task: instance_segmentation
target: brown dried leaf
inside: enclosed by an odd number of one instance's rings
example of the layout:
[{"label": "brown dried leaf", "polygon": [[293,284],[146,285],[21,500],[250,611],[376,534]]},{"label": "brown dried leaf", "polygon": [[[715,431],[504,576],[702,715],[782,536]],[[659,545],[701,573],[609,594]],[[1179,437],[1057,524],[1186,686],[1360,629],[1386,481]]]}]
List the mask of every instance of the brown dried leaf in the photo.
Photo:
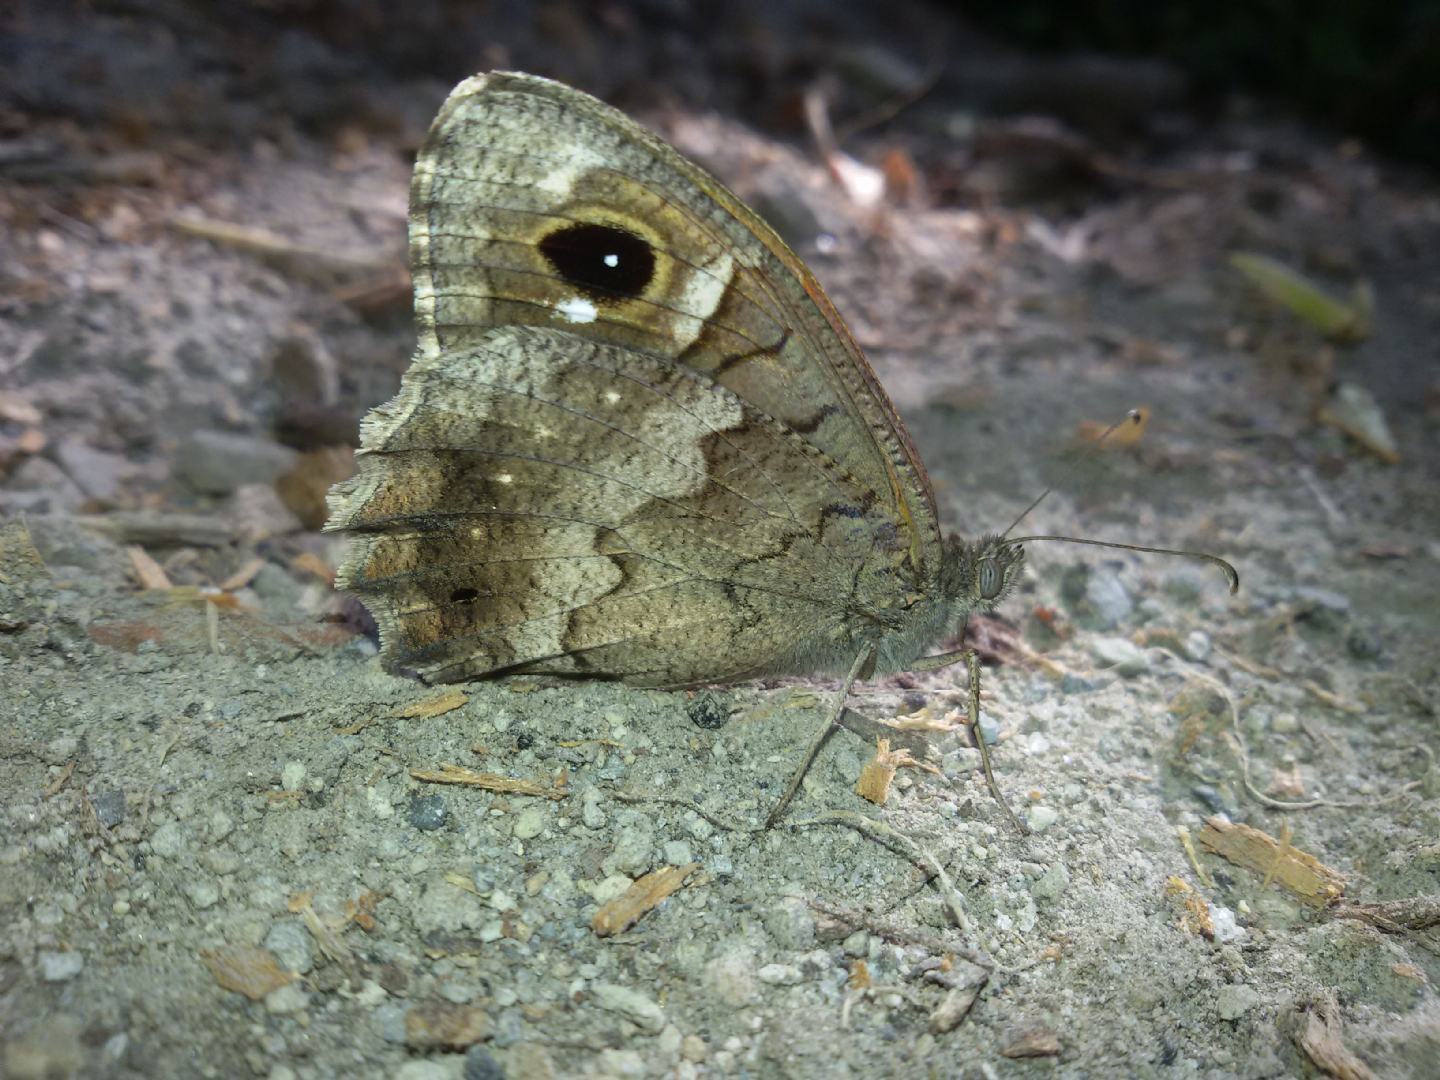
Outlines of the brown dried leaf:
[{"label": "brown dried leaf", "polygon": [[1297,1006],[1291,1022],[1291,1037],[1297,1048],[1323,1072],[1340,1080],[1375,1080],[1375,1075],[1363,1061],[1345,1046],[1341,1036],[1341,1022],[1339,1010],[1333,994],[1327,992]]},{"label": "brown dried leaf", "polygon": [[220,582],[220,588],[227,592],[233,592],[250,584],[266,564],[266,559],[257,556],[251,558],[232,574]]},{"label": "brown dried leaf", "polygon": [[562,784],[548,786],[530,781],[518,780],[489,773],[481,773],[452,764],[442,763],[437,770],[410,768],[409,773],[414,779],[431,782],[466,785],[497,792],[528,795],[558,800],[568,797],[569,789]]},{"label": "brown dried leaf", "polygon": [[173,587],[171,581],[163,568],[139,545],[131,545],[125,549],[134,573],[143,590],[167,590]]},{"label": "brown dried leaf", "polygon": [[1298,762],[1291,761],[1289,768],[1276,766],[1266,793],[1273,796],[1303,799],[1306,793]]},{"label": "brown dried leaf", "polygon": [[1077,436],[1080,441],[1092,445],[1098,449],[1117,449],[1133,447],[1140,442],[1145,432],[1150,416],[1150,408],[1140,407],[1130,411],[1125,419],[1118,422],[1108,423],[1086,420],[1077,426]]},{"label": "brown dried leaf", "polygon": [[440,715],[459,708],[467,703],[468,698],[459,688],[451,688],[433,697],[412,703],[390,714],[393,718],[428,718]]},{"label": "brown dried leaf", "polygon": [[1330,398],[1318,407],[1315,414],[1316,420],[1339,430],[1386,463],[1397,464],[1402,460],[1398,447],[1384,414],[1375,398],[1363,387],[1353,384],[1339,384],[1332,393]]},{"label": "brown dried leaf", "polygon": [[699,867],[699,863],[693,862],[680,866],[667,866],[647,874],[634,882],[625,893],[602,906],[592,919],[592,929],[599,937],[607,937],[623,931],[635,923],[646,913],[684,885],[686,879]]},{"label": "brown dried leaf", "polygon": [[1221,817],[1208,818],[1198,838],[1201,845],[1231,862],[1258,872],[1294,893],[1307,903],[1324,907],[1343,894],[1345,883],[1343,875],[1322,863],[1315,857],[1250,826],[1228,822]]},{"label": "brown dried leaf", "polygon": [[280,967],[273,953],[262,947],[239,945],[201,952],[200,956],[209,968],[216,982],[224,989],[239,993],[254,1001],[259,1001],[271,992],[295,980],[297,975]]},{"label": "brown dried leaf", "polygon": [[905,750],[891,751],[889,739],[879,738],[874,755],[864,767],[855,788],[857,794],[877,805],[883,805],[888,797],[889,789],[897,769],[903,765],[918,765],[915,759]]}]

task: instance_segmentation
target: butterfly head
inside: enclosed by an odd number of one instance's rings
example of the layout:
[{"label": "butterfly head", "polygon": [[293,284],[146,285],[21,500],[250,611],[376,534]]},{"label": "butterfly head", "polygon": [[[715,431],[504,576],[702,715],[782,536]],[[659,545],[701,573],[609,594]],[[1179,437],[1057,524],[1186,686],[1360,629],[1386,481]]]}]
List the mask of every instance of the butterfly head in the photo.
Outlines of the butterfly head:
[{"label": "butterfly head", "polygon": [[992,534],[971,542],[956,536],[947,538],[941,568],[941,590],[946,599],[962,611],[991,610],[1000,604],[1013,587],[1023,566],[1024,550],[1016,543]]}]

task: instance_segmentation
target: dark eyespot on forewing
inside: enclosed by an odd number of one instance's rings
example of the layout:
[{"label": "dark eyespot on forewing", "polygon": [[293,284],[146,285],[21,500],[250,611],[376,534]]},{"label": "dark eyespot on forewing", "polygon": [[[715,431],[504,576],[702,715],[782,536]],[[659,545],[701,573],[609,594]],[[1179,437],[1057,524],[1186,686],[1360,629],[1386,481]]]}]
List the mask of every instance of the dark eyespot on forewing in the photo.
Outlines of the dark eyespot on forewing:
[{"label": "dark eyespot on forewing", "polygon": [[654,277],[656,262],[654,251],[644,239],[617,227],[602,224],[582,223],[555,230],[539,242],[539,249],[560,277],[599,302],[629,299],[641,296]]}]

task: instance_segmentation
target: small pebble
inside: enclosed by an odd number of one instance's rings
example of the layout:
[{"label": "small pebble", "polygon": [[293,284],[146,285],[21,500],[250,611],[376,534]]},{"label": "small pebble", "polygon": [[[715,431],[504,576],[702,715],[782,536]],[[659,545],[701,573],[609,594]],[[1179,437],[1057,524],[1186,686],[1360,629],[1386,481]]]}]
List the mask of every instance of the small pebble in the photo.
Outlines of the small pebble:
[{"label": "small pebble", "polygon": [[1278,734],[1291,734],[1300,730],[1300,722],[1294,713],[1283,712],[1274,716],[1271,725],[1272,731]]},{"label": "small pebble", "polygon": [[264,947],[271,951],[285,969],[301,974],[308,974],[313,969],[313,949],[311,935],[298,920],[286,919],[273,924],[263,940]]},{"label": "small pebble", "polygon": [[675,840],[664,843],[662,850],[665,861],[670,864],[679,866],[687,864],[693,861],[693,853],[689,843],[682,840]]},{"label": "small pebble", "polygon": [[220,897],[220,890],[214,882],[207,880],[196,880],[188,883],[185,888],[185,892],[191,904],[198,910],[205,910],[217,903]]},{"label": "small pebble", "polygon": [[1146,652],[1127,639],[1116,637],[1099,637],[1090,642],[1090,652],[1103,668],[1113,669],[1122,676],[1131,677],[1144,673],[1150,668],[1150,662]]},{"label": "small pebble", "polygon": [[102,826],[111,828],[121,823],[126,816],[126,799],[123,790],[109,789],[95,793],[91,800],[97,819]]},{"label": "small pebble", "polygon": [[73,978],[80,973],[84,966],[84,959],[81,953],[73,952],[41,951],[38,956],[42,980],[48,982],[63,982]]},{"label": "small pebble", "polygon": [[1107,629],[1118,625],[1127,619],[1133,610],[1133,602],[1119,576],[1111,568],[1102,566],[1093,570],[1088,574],[1084,589],[1085,606],[1099,628]]},{"label": "small pebble", "polygon": [[208,823],[209,835],[214,840],[222,840],[229,836],[234,830],[235,824],[232,818],[222,810],[217,809],[211,816]]},{"label": "small pebble", "polygon": [[794,897],[783,897],[765,913],[764,924],[772,939],[783,949],[797,951],[810,948],[816,941],[816,925],[813,912],[804,901]]},{"label": "small pebble", "polygon": [[308,996],[298,983],[291,982],[272,991],[264,997],[264,1006],[269,1013],[276,1015],[286,1015],[304,1011],[308,1002]]},{"label": "small pebble", "polygon": [[298,760],[291,760],[286,762],[281,771],[281,786],[284,791],[300,791],[306,774],[306,766]]},{"label": "small pebble", "polygon": [[443,827],[447,821],[448,813],[443,796],[438,795],[416,796],[410,800],[408,813],[410,824],[421,831],[434,831]]},{"label": "small pebble", "polygon": [[505,1071],[486,1047],[476,1044],[468,1049],[465,1056],[462,1076],[464,1080],[505,1080]]},{"label": "small pebble", "polygon": [[686,706],[687,714],[695,725],[704,729],[713,730],[723,727],[729,720],[730,712],[728,704],[722,696],[709,691],[700,691]]},{"label": "small pebble", "polygon": [[604,810],[600,807],[601,793],[596,787],[588,787],[582,796],[581,822],[585,827],[594,830],[599,830],[605,826],[607,820]]},{"label": "small pebble", "polygon": [[1260,996],[1256,990],[1245,984],[1230,984],[1220,988],[1217,997],[1217,1012],[1222,1019],[1232,1021],[1238,1019],[1260,1003]]},{"label": "small pebble", "polygon": [[672,1058],[678,1055],[681,1047],[682,1036],[678,1027],[673,1024],[667,1024],[660,1033],[656,1043],[656,1047],[660,1054],[667,1058]]},{"label": "small pebble", "polygon": [[596,1003],[601,1009],[621,1015],[649,1033],[656,1034],[662,1030],[666,1023],[665,1012],[656,1001],[642,992],[633,988],[609,983],[600,983],[593,986],[592,991]]},{"label": "small pebble", "polygon": [[802,972],[799,968],[792,965],[777,963],[763,965],[756,974],[760,981],[769,985],[796,985],[803,981],[804,977]]},{"label": "small pebble", "polygon": [[713,824],[699,815],[690,815],[684,822],[684,827],[693,839],[702,842],[709,839],[714,833],[715,828]]},{"label": "small pebble", "polygon": [[60,736],[47,743],[44,749],[44,756],[47,763],[54,765],[63,765],[76,755],[80,741],[74,736]]},{"label": "small pebble", "polygon": [[1027,823],[1034,832],[1041,832],[1048,828],[1058,820],[1059,815],[1057,810],[1044,804],[1034,804],[1027,810]]},{"label": "small pebble", "polygon": [[1193,630],[1187,636],[1184,643],[1184,649],[1187,657],[1198,662],[1204,662],[1212,652],[1212,645],[1210,637],[1201,630]]},{"label": "small pebble", "polygon": [[547,823],[546,811],[544,807],[539,805],[532,805],[525,808],[518,813],[515,818],[512,832],[515,837],[522,840],[532,839],[540,835],[546,827]]},{"label": "small pebble", "polygon": [[1063,863],[1055,862],[1030,884],[1030,892],[1037,900],[1056,901],[1069,887],[1070,877]]},{"label": "small pebble", "polygon": [[151,850],[154,855],[164,858],[175,858],[184,852],[188,843],[188,830],[178,823],[172,822],[160,825],[150,837]]}]

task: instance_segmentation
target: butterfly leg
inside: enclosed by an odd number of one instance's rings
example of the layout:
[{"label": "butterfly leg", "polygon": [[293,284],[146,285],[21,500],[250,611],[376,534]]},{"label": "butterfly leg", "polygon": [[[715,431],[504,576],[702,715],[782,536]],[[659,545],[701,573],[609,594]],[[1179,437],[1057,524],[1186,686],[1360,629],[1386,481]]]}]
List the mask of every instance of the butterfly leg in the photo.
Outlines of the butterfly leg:
[{"label": "butterfly leg", "polygon": [[979,724],[980,704],[980,662],[978,653],[972,649],[964,649],[923,658],[910,665],[912,671],[925,671],[936,670],[963,660],[967,664],[969,687],[967,710],[967,724],[970,728],[972,740],[979,752],[983,771],[988,788],[1010,822],[1023,835],[1030,831],[1012,810],[1001,791],[994,774],[987,745]]},{"label": "butterfly leg", "polygon": [[763,828],[768,830],[776,824],[794,797],[819,752],[832,733],[839,727],[847,699],[855,681],[873,672],[875,653],[873,646],[867,644],[857,657],[842,684],[829,719],[813,739],[780,799],[767,817]]}]

